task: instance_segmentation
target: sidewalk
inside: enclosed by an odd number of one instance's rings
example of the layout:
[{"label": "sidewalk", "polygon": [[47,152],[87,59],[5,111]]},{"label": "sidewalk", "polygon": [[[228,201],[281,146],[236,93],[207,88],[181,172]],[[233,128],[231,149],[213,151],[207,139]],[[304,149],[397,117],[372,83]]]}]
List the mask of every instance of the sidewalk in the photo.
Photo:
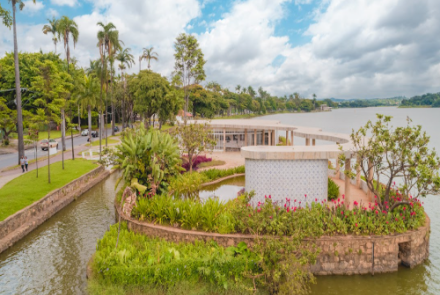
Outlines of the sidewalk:
[{"label": "sidewalk", "polygon": [[[22,168],[18,166],[18,168],[11,170],[0,172],[0,189],[7,183],[13,179],[23,174],[22,172]],[[75,147],[74,153],[75,151],[75,158],[81,158],[81,156],[77,156],[77,154],[85,150],[87,150],[90,148],[83,145]],[[51,164],[62,160],[62,154],[60,153],[55,156],[50,158],[50,162]],[[64,152],[64,159],[67,160],[72,159],[72,150],[68,150]],[[47,166],[47,159],[38,161],[38,168],[41,168]],[[32,163],[28,165],[28,171],[36,170],[36,163]],[[45,154],[40,154],[40,156],[48,155],[46,151]]]}]

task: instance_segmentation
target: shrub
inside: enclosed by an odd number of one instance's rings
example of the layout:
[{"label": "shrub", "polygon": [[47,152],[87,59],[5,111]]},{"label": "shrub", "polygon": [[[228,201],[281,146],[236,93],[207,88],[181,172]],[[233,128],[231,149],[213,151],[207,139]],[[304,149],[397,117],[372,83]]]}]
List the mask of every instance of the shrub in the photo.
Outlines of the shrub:
[{"label": "shrub", "polygon": [[209,181],[211,181],[224,177],[236,174],[240,174],[245,173],[245,167],[243,166],[238,166],[238,167],[226,169],[216,169],[214,168],[210,169],[200,172],[200,174],[202,174],[206,176]]},{"label": "shrub", "polygon": [[328,199],[331,200],[337,199],[339,196],[339,187],[333,180],[329,178],[328,181]]},{"label": "shrub", "polygon": [[197,197],[202,184],[209,179],[203,174],[195,172],[187,173],[179,175],[170,181],[170,188],[175,194],[179,196],[183,196],[187,198],[192,198]]},{"label": "shrub", "polygon": [[[193,162],[192,169],[194,171],[196,171],[201,163],[210,162],[212,161],[212,158],[207,158],[207,156],[205,155],[198,155],[191,161]],[[187,172],[190,171],[190,164],[187,157],[185,157],[182,159],[184,163],[183,162],[182,168],[184,168]]]},{"label": "shrub", "polygon": [[249,250],[244,242],[235,247],[223,248],[213,241],[207,242],[196,241],[192,243],[172,243],[164,240],[151,238],[128,231],[126,224],[122,224],[120,234],[118,248],[115,249],[116,240],[118,235],[117,224],[110,227],[110,229],[97,244],[97,249],[93,262],[93,273],[102,280],[123,286],[157,286],[172,287],[177,283],[185,281],[195,283],[199,281],[211,283],[226,289],[232,285],[250,288],[252,285],[252,281],[243,277],[243,274],[248,272],[257,273],[261,271],[257,264],[258,256]]}]

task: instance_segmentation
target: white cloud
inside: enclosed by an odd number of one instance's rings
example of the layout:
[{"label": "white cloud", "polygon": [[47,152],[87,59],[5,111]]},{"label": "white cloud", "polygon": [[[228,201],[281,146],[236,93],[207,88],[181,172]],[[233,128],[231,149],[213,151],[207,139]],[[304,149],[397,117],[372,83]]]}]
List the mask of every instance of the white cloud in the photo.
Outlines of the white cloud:
[{"label": "white cloud", "polygon": [[59,16],[58,10],[57,12],[55,9],[51,8],[49,8],[46,13],[46,15],[48,18],[57,17]]},{"label": "white cloud", "polygon": [[27,0],[29,1],[23,1],[23,2],[25,5],[23,9],[23,12],[28,15],[32,15],[31,16],[38,12],[44,8],[44,4],[40,1],[36,1],[35,5],[32,0]]},{"label": "white cloud", "polygon": [[50,0],[52,4],[60,6],[67,6],[72,7],[78,4],[78,1],[76,0]]},{"label": "white cloud", "polygon": [[[198,0],[170,0],[154,1],[132,0],[129,5],[119,0],[95,0],[92,13],[75,17],[80,32],[79,41],[72,53],[85,68],[90,60],[98,57],[98,51],[96,47],[97,21],[114,22],[126,47],[131,47],[136,61],[143,48],[153,46],[159,54],[159,62],[152,62],[152,69],[168,76],[174,69],[174,41],[177,35],[190,29],[191,24],[197,23],[199,28],[205,25],[207,29],[197,35],[207,62],[206,66],[207,80],[214,81],[231,88],[238,84],[264,88],[273,94],[282,95],[297,91],[306,96],[316,92],[319,97],[386,97],[398,95],[412,95],[438,90],[440,86],[439,74],[440,66],[440,18],[440,1],[430,0],[409,1],[387,0],[354,1],[350,0],[323,0],[314,13],[314,22],[305,32],[311,41],[301,46],[292,46],[288,37],[276,35],[275,28],[285,16],[286,4],[294,0],[248,0],[234,2],[229,11],[222,14],[220,19],[207,24],[200,19],[202,6]],[[41,33],[42,24],[32,25],[18,24],[18,42],[20,51],[53,51],[52,37]],[[12,49],[12,32],[0,25],[0,57]],[[278,56],[284,56],[286,60],[280,59],[273,63]],[[67,0],[55,0],[59,3],[67,3]],[[131,71],[138,71],[137,63]]]}]

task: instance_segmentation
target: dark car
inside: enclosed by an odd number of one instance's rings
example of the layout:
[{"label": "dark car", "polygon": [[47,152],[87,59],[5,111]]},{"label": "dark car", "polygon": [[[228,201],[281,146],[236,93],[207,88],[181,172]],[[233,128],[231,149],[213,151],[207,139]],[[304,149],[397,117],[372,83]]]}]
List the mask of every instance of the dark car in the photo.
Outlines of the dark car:
[{"label": "dark car", "polygon": [[114,128],[114,132],[119,132],[120,130],[118,126],[115,126]]},{"label": "dark car", "polygon": [[95,138],[99,136],[98,131],[92,131],[91,133],[91,137],[94,137]]}]

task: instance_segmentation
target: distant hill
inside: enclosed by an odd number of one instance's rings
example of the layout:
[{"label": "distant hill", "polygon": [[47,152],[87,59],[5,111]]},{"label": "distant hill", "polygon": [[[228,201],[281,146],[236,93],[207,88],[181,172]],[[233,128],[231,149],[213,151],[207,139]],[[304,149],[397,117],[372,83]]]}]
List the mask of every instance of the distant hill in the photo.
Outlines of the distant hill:
[{"label": "distant hill", "polygon": [[399,106],[404,99],[407,97],[403,96],[397,96],[399,97],[385,98],[380,98],[360,99],[356,98],[348,99],[342,99],[334,98],[322,99],[324,100],[328,100],[328,99],[338,104],[338,107],[343,108],[353,108],[366,107],[389,106]]},{"label": "distant hill", "polygon": [[409,98],[411,99],[406,99],[402,100],[401,107],[440,107],[440,93],[428,93],[420,96],[416,96]]}]

